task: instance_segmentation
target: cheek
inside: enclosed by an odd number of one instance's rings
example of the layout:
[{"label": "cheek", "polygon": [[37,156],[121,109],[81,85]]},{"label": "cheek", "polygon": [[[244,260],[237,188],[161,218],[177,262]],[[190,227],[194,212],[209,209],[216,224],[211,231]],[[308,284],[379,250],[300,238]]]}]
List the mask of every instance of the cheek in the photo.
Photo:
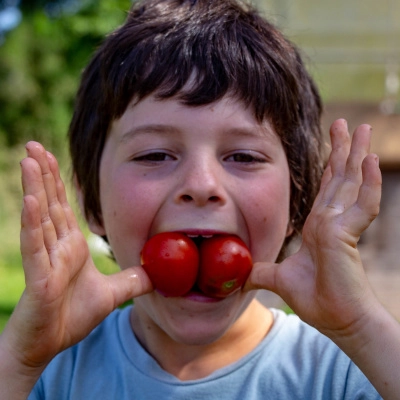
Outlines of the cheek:
[{"label": "cheek", "polygon": [[105,232],[107,236],[115,257],[121,268],[125,268],[134,264],[140,263],[140,252],[149,235],[153,219],[159,207],[160,193],[150,187],[142,185],[134,181],[128,181],[122,175],[118,179],[114,179],[108,187],[106,191],[102,192],[102,210]]},{"label": "cheek", "polygon": [[275,261],[279,254],[288,232],[289,223],[290,219],[289,215],[290,197],[290,185],[284,186],[279,182],[276,184],[261,188],[254,188],[251,197],[247,196],[247,204],[252,203],[251,211],[247,216],[247,225],[249,230],[252,256],[254,261]]}]

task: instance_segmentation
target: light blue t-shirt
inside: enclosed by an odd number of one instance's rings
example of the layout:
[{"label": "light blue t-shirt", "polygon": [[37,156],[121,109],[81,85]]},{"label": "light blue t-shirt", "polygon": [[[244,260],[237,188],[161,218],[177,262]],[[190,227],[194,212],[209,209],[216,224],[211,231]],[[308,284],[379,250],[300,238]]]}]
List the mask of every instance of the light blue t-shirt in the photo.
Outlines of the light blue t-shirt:
[{"label": "light blue t-shirt", "polygon": [[115,311],[86,338],[82,342],[58,355],[49,365],[36,385],[29,399],[74,400],[108,399],[113,400],[138,399],[153,400],[207,400],[302,399],[306,400],[353,399],[377,399],[381,398],[363,374],[334,343],[294,315],[287,315],[282,311],[273,309],[274,323],[268,335],[253,351],[238,361],[215,372],[203,379],[188,381],[181,381],[163,370],[138,342],[131,328],[129,318],[130,308]]}]

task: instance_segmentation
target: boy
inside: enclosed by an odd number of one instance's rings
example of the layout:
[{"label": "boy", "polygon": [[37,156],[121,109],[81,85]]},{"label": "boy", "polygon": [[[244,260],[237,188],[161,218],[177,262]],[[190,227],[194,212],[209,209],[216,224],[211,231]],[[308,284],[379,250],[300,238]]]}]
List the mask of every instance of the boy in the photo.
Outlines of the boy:
[{"label": "boy", "polygon": [[[319,95],[296,50],[273,26],[242,4],[225,0],[148,0],[134,6],[125,24],[106,39],[84,72],[69,135],[74,174],[79,200],[91,230],[106,239],[122,272],[106,278],[95,269],[84,238],[69,207],[55,158],[38,143],[27,143],[28,157],[21,162],[24,203],[22,214],[21,247],[27,287],[0,340],[1,396],[7,399],[67,398],[162,399],[345,398],[399,398],[400,326],[377,301],[367,281],[356,246],[360,236],[379,211],[381,179],[376,155],[369,153],[370,126],[359,126],[350,140],[345,120],[337,120],[331,127],[332,152],[320,183],[322,168]],[[245,286],[222,300],[206,296],[195,288],[183,297],[164,297],[155,290],[140,264],[140,251],[147,240],[158,233],[171,231],[206,237],[225,233],[238,235],[249,247],[255,265]],[[301,319],[262,306],[254,297],[259,287],[279,293]],[[284,260],[285,246],[302,230],[302,243],[299,251]],[[119,305],[132,298],[135,306],[115,311]]]}]

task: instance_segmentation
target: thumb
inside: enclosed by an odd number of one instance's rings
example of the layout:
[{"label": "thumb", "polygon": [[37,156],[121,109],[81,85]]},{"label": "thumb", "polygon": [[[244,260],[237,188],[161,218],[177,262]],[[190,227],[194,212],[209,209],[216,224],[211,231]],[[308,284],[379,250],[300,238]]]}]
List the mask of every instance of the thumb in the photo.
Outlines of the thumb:
[{"label": "thumb", "polygon": [[277,287],[276,282],[276,274],[279,264],[275,263],[265,262],[256,262],[253,266],[252,270],[248,279],[244,286],[244,290],[248,290],[263,289],[275,292]]},{"label": "thumb", "polygon": [[123,270],[107,277],[111,289],[114,295],[115,303],[116,301],[115,308],[116,307],[136,297],[149,293],[154,289],[148,276],[141,266],[135,266]]}]

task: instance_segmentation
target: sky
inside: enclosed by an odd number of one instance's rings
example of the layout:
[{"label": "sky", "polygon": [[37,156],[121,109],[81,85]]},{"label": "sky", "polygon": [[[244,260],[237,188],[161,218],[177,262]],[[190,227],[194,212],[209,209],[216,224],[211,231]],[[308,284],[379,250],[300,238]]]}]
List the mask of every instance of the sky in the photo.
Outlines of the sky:
[{"label": "sky", "polygon": [[18,25],[22,17],[21,12],[18,7],[19,1],[17,0],[4,0],[0,9],[0,32],[3,33],[12,29]]},{"label": "sky", "polygon": [[[0,0],[0,46],[4,41],[6,32],[7,32],[15,28],[20,22],[22,18],[22,13],[19,8],[21,0]],[[56,1],[50,1],[43,7],[45,12],[51,17],[56,17],[63,13],[71,14],[77,12],[88,0],[60,0]]]}]

